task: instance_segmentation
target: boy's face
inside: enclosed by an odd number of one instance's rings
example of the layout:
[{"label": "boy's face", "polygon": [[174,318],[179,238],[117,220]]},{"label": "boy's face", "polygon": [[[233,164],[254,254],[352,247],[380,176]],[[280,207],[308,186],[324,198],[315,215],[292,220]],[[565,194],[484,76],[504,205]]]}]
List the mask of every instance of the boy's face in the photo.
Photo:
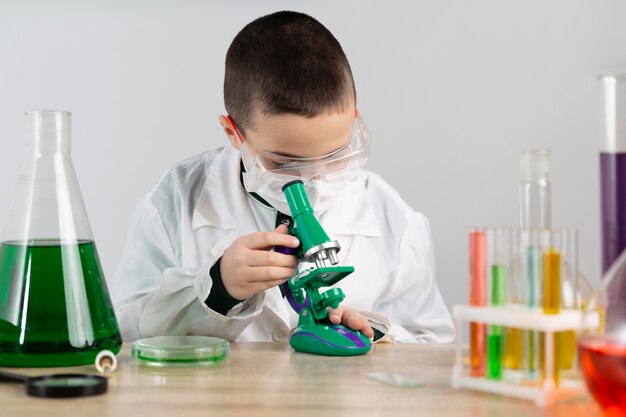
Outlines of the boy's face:
[{"label": "boy's face", "polygon": [[[255,116],[253,129],[247,129],[242,133],[244,142],[252,150],[257,152],[268,151],[289,157],[300,158],[312,158],[326,155],[342,147],[350,140],[355,119],[355,104],[353,100],[345,109],[339,112],[329,112],[310,117],[293,114],[281,114],[265,116],[259,112]],[[241,143],[225,116],[220,116],[219,121],[232,146],[239,150]]]}]

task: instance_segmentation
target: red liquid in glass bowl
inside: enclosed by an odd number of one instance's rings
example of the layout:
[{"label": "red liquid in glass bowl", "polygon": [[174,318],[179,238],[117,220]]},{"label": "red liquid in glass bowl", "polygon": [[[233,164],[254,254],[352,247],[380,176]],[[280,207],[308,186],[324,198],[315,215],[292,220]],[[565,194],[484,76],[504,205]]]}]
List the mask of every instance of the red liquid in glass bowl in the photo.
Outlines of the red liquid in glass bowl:
[{"label": "red liquid in glass bowl", "polygon": [[578,343],[580,367],[587,386],[589,390],[598,403],[604,410],[607,416],[614,417],[622,416],[626,417],[626,341],[617,342],[615,338],[604,336],[585,337]]}]

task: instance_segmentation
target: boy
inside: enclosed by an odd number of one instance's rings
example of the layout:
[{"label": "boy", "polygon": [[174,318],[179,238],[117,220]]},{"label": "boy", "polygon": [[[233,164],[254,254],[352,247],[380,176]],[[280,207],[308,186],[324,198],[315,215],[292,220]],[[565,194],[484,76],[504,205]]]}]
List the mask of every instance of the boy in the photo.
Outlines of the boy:
[{"label": "boy", "polygon": [[356,109],[356,94],[350,66],[337,40],[323,25],[307,15],[294,12],[278,12],[250,22],[234,39],[226,55],[224,97],[227,114],[218,120],[231,145],[193,157],[173,167],[140,203],[131,222],[128,241],[112,286],[112,294],[124,340],[158,335],[201,334],[243,341],[286,341],[298,318],[277,287],[296,273],[296,257],[272,251],[273,246],[297,247],[299,243],[280,222],[290,214],[281,186],[293,179],[302,179],[318,220],[330,236],[340,242],[339,265],[353,265],[356,271],[338,283],[347,296],[340,307],[329,312],[330,320],[360,331],[366,336],[409,342],[450,342],[454,336],[453,325],[435,282],[433,253],[429,225],[424,216],[412,210],[381,177],[360,169],[368,154],[369,135]]}]

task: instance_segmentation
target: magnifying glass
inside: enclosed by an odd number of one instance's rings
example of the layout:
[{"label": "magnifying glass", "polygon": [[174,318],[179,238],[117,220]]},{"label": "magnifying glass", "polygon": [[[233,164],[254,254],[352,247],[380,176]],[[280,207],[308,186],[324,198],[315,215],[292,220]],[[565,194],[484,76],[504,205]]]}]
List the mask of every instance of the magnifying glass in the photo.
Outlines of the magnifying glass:
[{"label": "magnifying glass", "polygon": [[108,379],[101,376],[82,374],[56,374],[44,376],[33,377],[17,374],[4,372],[0,372],[0,382],[7,382],[24,383],[26,386],[26,393],[31,396],[53,398],[62,398],[92,396],[102,394],[107,391],[108,383]]}]

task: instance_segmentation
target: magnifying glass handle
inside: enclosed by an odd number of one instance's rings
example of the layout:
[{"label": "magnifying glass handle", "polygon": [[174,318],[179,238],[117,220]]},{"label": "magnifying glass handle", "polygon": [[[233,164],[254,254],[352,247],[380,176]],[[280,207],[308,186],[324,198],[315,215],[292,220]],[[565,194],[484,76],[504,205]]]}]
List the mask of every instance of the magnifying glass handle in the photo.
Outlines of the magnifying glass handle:
[{"label": "magnifying glass handle", "polygon": [[5,372],[0,372],[0,382],[7,382],[26,383],[30,377],[23,375]]}]

